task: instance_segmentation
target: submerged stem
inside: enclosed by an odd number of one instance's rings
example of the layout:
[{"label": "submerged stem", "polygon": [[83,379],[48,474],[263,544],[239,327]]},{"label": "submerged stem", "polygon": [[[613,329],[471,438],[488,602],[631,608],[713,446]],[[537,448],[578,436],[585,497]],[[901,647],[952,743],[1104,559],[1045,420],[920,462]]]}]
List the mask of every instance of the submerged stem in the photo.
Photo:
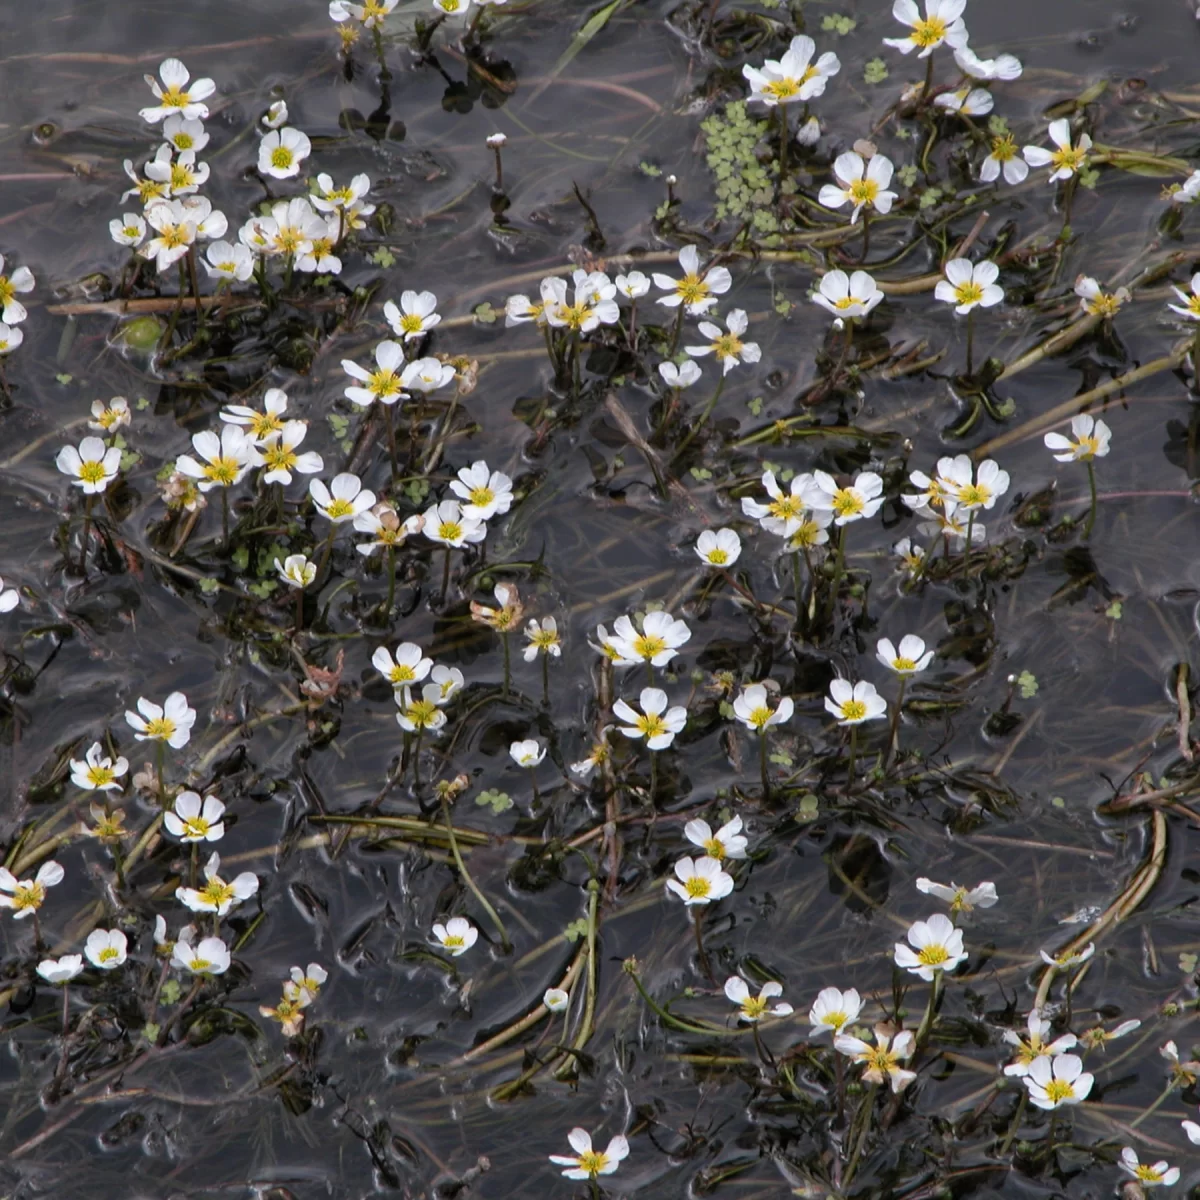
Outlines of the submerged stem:
[{"label": "submerged stem", "polygon": [[1093,459],[1087,459],[1087,466],[1090,496],[1090,506],[1089,513],[1083,534],[1084,540],[1090,539],[1097,512],[1097,494],[1094,464]]},{"label": "submerged stem", "polygon": [[507,954],[511,949],[511,944],[505,927],[495,908],[491,904],[475,882],[467,869],[458,846],[451,815],[449,803],[443,798],[442,807],[448,842],[458,871],[462,879],[489,917],[501,939],[503,949]]}]

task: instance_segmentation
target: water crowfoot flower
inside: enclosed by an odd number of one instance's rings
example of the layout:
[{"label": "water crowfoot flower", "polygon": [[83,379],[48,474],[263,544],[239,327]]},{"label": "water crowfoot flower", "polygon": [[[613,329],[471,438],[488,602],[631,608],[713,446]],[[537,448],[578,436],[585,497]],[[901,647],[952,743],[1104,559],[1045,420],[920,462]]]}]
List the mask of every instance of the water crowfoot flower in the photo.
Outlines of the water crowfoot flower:
[{"label": "water crowfoot flower", "polygon": [[18,591],[14,588],[6,588],[3,579],[0,577],[0,614],[10,612],[18,606],[20,597]]},{"label": "water crowfoot flower", "polygon": [[450,364],[433,357],[425,357],[408,363],[401,372],[401,382],[403,387],[427,394],[446,386],[454,381],[456,374],[455,368]]},{"label": "water crowfoot flower", "polygon": [[401,295],[400,307],[390,300],[384,304],[384,315],[396,336],[405,341],[420,338],[441,322],[441,316],[436,312],[437,300],[433,292],[426,291],[418,292],[406,289]]},{"label": "water crowfoot flower", "polygon": [[1048,129],[1049,138],[1057,149],[1051,150],[1038,146],[1026,145],[1021,152],[1029,166],[1036,168],[1048,166],[1052,168],[1049,178],[1051,183],[1061,180],[1070,180],[1086,167],[1088,162],[1087,152],[1092,147],[1092,140],[1086,133],[1080,134],[1077,141],[1072,145],[1070,124],[1068,118],[1060,118],[1050,122]]},{"label": "water crowfoot flower", "polygon": [[836,1037],[845,1028],[854,1025],[862,1010],[862,1001],[857,989],[840,990],[834,987],[826,987],[819,992],[809,1012],[810,1038],[829,1031]]},{"label": "water crowfoot flower", "polygon": [[713,353],[722,365],[724,375],[742,363],[757,363],[761,357],[761,349],[756,342],[742,342],[741,337],[748,327],[748,317],[742,309],[733,309],[726,318],[727,331],[722,331],[718,325],[704,321],[699,322],[699,332],[710,341],[705,345],[696,346],[684,345],[685,352],[694,357],[703,357]]},{"label": "water crowfoot flower", "polygon": [[65,874],[61,865],[55,861],[49,861],[42,864],[33,879],[18,880],[6,867],[0,867],[0,908],[10,909],[16,920],[34,916],[45,902],[47,889],[60,884]]},{"label": "water crowfoot flower", "polygon": [[938,300],[956,305],[955,310],[960,315],[968,314],[977,306],[990,307],[1004,300],[1004,289],[995,283],[999,275],[999,267],[993,262],[987,260],[974,265],[965,257],[948,261],[944,269],[946,278],[938,282],[935,289],[935,296]]},{"label": "water crowfoot flower", "polygon": [[935,107],[967,117],[983,116],[992,111],[994,104],[994,100],[990,92],[982,88],[968,88],[964,87],[951,92],[942,93],[935,97],[933,103]]},{"label": "water crowfoot flower", "polygon": [[375,504],[376,498],[373,492],[362,487],[362,483],[358,476],[351,473],[341,473],[333,477],[328,488],[321,479],[310,480],[309,491],[317,511],[335,526],[352,521]]},{"label": "water crowfoot flower", "polygon": [[826,309],[838,320],[866,317],[884,298],[884,294],[878,287],[873,276],[866,271],[858,270],[849,275],[838,268],[826,273],[821,279],[817,290],[812,296],[813,302]]},{"label": "water crowfoot flower", "polygon": [[3,275],[5,257],[0,254],[0,319],[8,326],[14,326],[25,320],[28,314],[26,308],[16,299],[16,295],[31,292],[35,286],[35,279],[28,267],[23,266],[18,268],[9,275]]},{"label": "water crowfoot flower", "polygon": [[84,955],[93,966],[103,970],[113,970],[119,967],[126,961],[128,944],[126,935],[121,930],[110,930],[94,929],[89,934],[85,942]]},{"label": "water crowfoot flower", "polygon": [[1055,956],[1051,956],[1047,951],[1041,950],[1040,955],[1043,962],[1059,971],[1068,971],[1082,965],[1091,959],[1095,953],[1095,943],[1088,943],[1085,947],[1079,950],[1073,950],[1069,947],[1065,949]]},{"label": "water crowfoot flower", "polygon": [[165,742],[174,749],[180,749],[188,743],[196,717],[196,711],[188,706],[185,694],[177,691],[169,694],[161,707],[143,697],[136,702],[137,712],[125,711],[126,722],[133,728],[135,739],[139,741],[152,740]]},{"label": "water crowfoot flower", "polygon": [[378,647],[373,653],[372,664],[396,689],[425,680],[433,666],[432,660],[424,655],[420,647],[410,641],[398,645],[394,655],[383,646]]},{"label": "water crowfoot flower", "polygon": [[1006,183],[1014,186],[1024,181],[1028,176],[1029,166],[1021,156],[1011,134],[1005,133],[992,137],[989,154],[985,157],[980,167],[980,179],[984,182],[994,182],[1002,172]]},{"label": "water crowfoot flower", "polygon": [[617,727],[628,738],[637,740],[644,738],[648,749],[655,752],[671,746],[676,734],[686,725],[687,711],[683,706],[668,707],[668,697],[661,689],[648,687],[642,689],[639,697],[640,713],[621,698],[613,704],[613,715],[625,724]]},{"label": "water crowfoot flower", "polygon": [[547,657],[561,658],[562,648],[555,617],[549,616],[540,621],[531,618],[523,634],[528,641],[521,654],[526,662],[533,662],[540,653]]},{"label": "water crowfoot flower", "polygon": [[405,362],[403,348],[399,343],[385,339],[379,343],[375,350],[376,370],[368,371],[351,360],[342,360],[341,365],[345,373],[365,386],[350,385],[344,389],[344,394],[352,403],[365,408],[376,401],[386,405],[395,404],[401,397],[403,390],[400,374]]},{"label": "water crowfoot flower", "polygon": [[474,946],[478,938],[478,931],[468,919],[461,917],[452,917],[444,924],[436,923],[431,927],[434,940],[454,957],[461,956]]},{"label": "water crowfoot flower", "polygon": [[981,59],[967,44],[954,49],[955,61],[962,71],[973,78],[988,81],[1011,81],[1020,77],[1023,70],[1020,60],[1008,53],[1002,53],[991,59]]},{"label": "water crowfoot flower", "polygon": [[218,435],[215,431],[205,430],[192,435],[192,445],[199,459],[189,455],[181,455],[174,465],[177,472],[196,481],[201,492],[207,492],[217,487],[228,488],[239,483],[250,469],[261,465],[262,459],[252,439],[239,424],[225,424]]},{"label": "water crowfoot flower", "polygon": [[840,487],[833,477],[826,472],[818,470],[813,473],[812,482],[805,494],[805,499],[811,507],[832,512],[834,524],[840,527],[855,521],[869,518],[875,515],[883,503],[883,482],[881,477],[873,472],[860,472],[851,484]]},{"label": "water crowfoot flower", "polygon": [[938,913],[923,921],[915,921],[906,934],[908,944],[897,942],[894,947],[894,960],[897,966],[914,974],[927,982],[932,982],[938,972],[951,972],[968,957],[963,947],[962,933],[945,915]]},{"label": "water crowfoot flower", "polygon": [[543,746],[535,739],[514,742],[510,744],[510,756],[518,766],[532,770],[538,766],[545,759],[547,747]]},{"label": "water crowfoot flower", "polygon": [[24,339],[24,334],[19,328],[13,327],[4,322],[0,321],[0,358],[10,354],[20,346]]},{"label": "water crowfoot flower", "polygon": [[834,1044],[836,1049],[864,1067],[863,1078],[866,1082],[877,1084],[890,1083],[891,1090],[897,1094],[916,1078],[916,1073],[900,1066],[901,1062],[911,1057],[915,1047],[914,1032],[906,1030],[893,1034],[888,1026],[880,1024],[874,1027],[875,1045],[853,1036],[840,1032],[835,1035]]},{"label": "water crowfoot flower", "polygon": [[144,241],[147,231],[147,226],[143,216],[133,213],[124,213],[120,219],[112,219],[109,224],[110,236],[115,243],[132,248],[136,248]]},{"label": "water crowfoot flower", "polygon": [[793,1006],[785,1002],[772,1005],[771,1000],[781,995],[783,991],[782,985],[773,981],[764,982],[757,997],[752,995],[746,982],[739,975],[728,978],[723,986],[724,993],[729,1000],[740,1008],[738,1019],[749,1024],[757,1023],[767,1016],[783,1017],[794,1013]]},{"label": "water crowfoot flower", "polygon": [[311,141],[302,131],[289,127],[267,132],[260,142],[258,156],[258,171],[262,174],[281,179],[292,178],[299,174],[301,164],[311,154]]},{"label": "water crowfoot flower", "polygon": [[728,291],[732,284],[732,277],[725,267],[713,266],[701,271],[697,246],[689,245],[680,250],[678,260],[684,273],[683,277],[677,280],[663,273],[653,273],[654,285],[669,294],[658,298],[658,303],[667,307],[682,307],[688,315],[696,316],[705,313],[717,304],[717,297]]},{"label": "water crowfoot flower", "polygon": [[441,707],[447,699],[437,681],[422,686],[419,700],[415,697],[411,688],[406,686],[393,692],[399,710],[395,719],[406,732],[421,734],[427,730],[434,736],[447,724],[447,718]]},{"label": "water crowfoot flower", "polygon": [[567,1010],[570,1000],[569,993],[560,988],[550,988],[544,993],[543,1000],[544,1005],[550,1012],[554,1013]]},{"label": "water crowfoot flower", "polygon": [[846,679],[834,678],[829,685],[830,695],[825,698],[825,709],[837,718],[837,724],[845,726],[854,726],[870,720],[885,718],[887,703],[878,693],[873,684],[863,680],[853,685]]},{"label": "water crowfoot flower", "polygon": [[75,785],[86,790],[98,790],[105,791],[120,790],[122,785],[117,781],[128,771],[128,762],[126,758],[119,756],[114,760],[104,755],[101,742],[94,742],[87,751],[83,760],[71,760],[70,765],[72,781]]},{"label": "water crowfoot flower", "polygon": [[261,444],[267,437],[282,431],[285,421],[283,415],[287,410],[288,396],[281,388],[269,388],[264,395],[262,412],[247,406],[231,405],[221,410],[219,414],[222,421],[244,427],[255,442]]},{"label": "water crowfoot flower", "polygon": [[274,563],[279,578],[286,586],[301,590],[311,585],[317,576],[317,565],[302,554],[287,555],[282,561],[276,556]]},{"label": "water crowfoot flower", "polygon": [[225,829],[223,819],[225,805],[214,796],[208,795],[202,799],[198,793],[191,791],[183,791],[175,799],[171,808],[164,814],[163,823],[168,833],[185,843],[216,842],[223,837]]},{"label": "water crowfoot flower", "polygon": [[216,84],[209,78],[196,79],[188,86],[190,75],[183,63],[175,58],[168,58],[159,65],[159,76],[162,86],[152,75],[144,75],[145,80],[158,100],[157,105],[141,109],[140,116],[148,123],[155,124],[167,117],[178,116],[188,121],[208,119],[209,114],[208,106],[202,102],[216,91]]},{"label": "water crowfoot flower", "polygon": [[593,1150],[591,1137],[586,1130],[576,1127],[568,1133],[568,1141],[577,1156],[550,1155],[548,1160],[557,1165],[567,1168],[562,1173],[564,1177],[575,1180],[595,1180],[598,1176],[613,1174],[629,1153],[628,1141],[622,1134],[612,1138],[604,1152]]},{"label": "water crowfoot flower", "polygon": [[231,964],[231,955],[228,947],[221,938],[213,936],[203,938],[194,946],[182,937],[176,942],[173,948],[171,961],[173,966],[186,970],[194,975],[213,976],[225,973]]},{"label": "water crowfoot flower", "polygon": [[731,820],[714,832],[708,822],[700,819],[694,819],[687,822],[684,828],[684,834],[688,841],[704,850],[709,857],[719,862],[727,859],[743,859],[747,857],[748,840],[741,832],[743,825],[742,818],[735,815]]},{"label": "water crowfoot flower", "polygon": [[898,652],[890,639],[882,638],[877,644],[877,657],[880,662],[898,675],[907,676],[924,671],[933,657],[934,651],[926,651],[924,641],[916,635],[905,635],[901,640]]},{"label": "water crowfoot flower", "polygon": [[660,363],[658,369],[661,376],[669,387],[675,389],[683,389],[689,387],[700,379],[702,375],[700,368],[690,357],[686,362],[678,365],[670,361]]},{"label": "water crowfoot flower", "polygon": [[1040,1109],[1051,1110],[1080,1103],[1089,1095],[1094,1082],[1094,1075],[1083,1072],[1083,1061],[1076,1055],[1068,1053],[1049,1057],[1038,1057],[1032,1063],[1023,1079],[1029,1093],[1030,1102]]},{"label": "water crowfoot flower", "polygon": [[733,711],[736,718],[750,731],[764,737],[770,727],[787,722],[793,716],[794,702],[789,696],[778,697],[773,709],[768,698],[768,689],[762,682],[746,685],[733,702]]},{"label": "water crowfoot flower", "polygon": [[892,12],[896,20],[910,27],[913,31],[904,38],[883,38],[884,44],[897,49],[906,55],[917,49],[919,58],[927,58],[936,47],[944,43],[956,50],[967,46],[968,36],[962,14],[966,6],[966,0],[925,0],[925,17],[921,17],[916,0],[894,0]]},{"label": "water crowfoot flower", "polygon": [[1110,447],[1111,431],[1103,421],[1097,420],[1089,414],[1078,414],[1070,421],[1074,440],[1056,432],[1046,433],[1044,443],[1054,454],[1055,459],[1060,462],[1089,461],[1097,457],[1107,456]]},{"label": "water crowfoot flower", "polygon": [[1004,1074],[1010,1077],[1023,1077],[1029,1074],[1031,1066],[1038,1058],[1052,1058],[1073,1050],[1077,1043],[1076,1036],[1068,1031],[1053,1041],[1046,1039],[1051,1030],[1051,1022],[1043,1017],[1037,1009],[1032,1009],[1027,1016],[1027,1038],[1022,1038],[1015,1030],[1004,1030],[1003,1040],[1015,1048],[1015,1059],[1004,1067]]},{"label": "water crowfoot flower", "polygon": [[741,553],[741,540],[734,529],[724,528],[716,531],[708,530],[701,532],[694,548],[697,555],[704,562],[719,569],[726,569],[736,563]]},{"label": "water crowfoot flower", "polygon": [[36,969],[39,976],[54,985],[67,984],[83,971],[82,956],[77,954],[62,955],[59,959],[46,959],[39,962]]},{"label": "water crowfoot flower", "polygon": [[874,154],[868,163],[855,151],[847,151],[837,156],[832,167],[839,185],[825,184],[818,194],[818,202],[826,208],[837,209],[847,204],[852,205],[851,224],[856,223],[863,208],[887,215],[899,194],[888,190],[894,171],[892,162],[885,155]]},{"label": "water crowfoot flower", "polygon": [[117,475],[120,467],[121,451],[115,447],[109,447],[101,438],[90,436],[81,440],[78,449],[68,444],[60,450],[55,460],[58,470],[72,478],[72,485],[80,488],[87,497],[103,492]]},{"label": "water crowfoot flower", "polygon": [[829,78],[837,74],[841,67],[838,55],[828,51],[812,62],[817,47],[811,38],[802,35],[792,38],[789,47],[780,60],[766,60],[761,68],[744,65],[741,72],[751,86],[750,100],[760,102],[770,107],[806,101],[824,94]]},{"label": "water crowfoot flower", "polygon": [[1141,1164],[1135,1148],[1127,1146],[1122,1149],[1120,1166],[1122,1170],[1140,1183],[1143,1188],[1162,1186],[1172,1186],[1179,1180],[1181,1173],[1180,1168],[1170,1166],[1166,1160],[1161,1160],[1153,1164]]},{"label": "water crowfoot flower", "polygon": [[677,861],[673,868],[676,878],[666,880],[666,887],[689,907],[708,904],[724,898],[732,892],[734,882],[731,876],[722,870],[720,861],[710,856],[694,859],[685,856]]},{"label": "water crowfoot flower", "polygon": [[243,872],[227,882],[219,876],[220,856],[214,851],[203,868],[206,882],[203,888],[197,889],[181,886],[176,889],[175,897],[191,911],[212,913],[222,918],[234,907],[257,893],[259,886],[257,876],[250,872]]},{"label": "water crowfoot flower", "polygon": [[[642,628],[640,633],[629,616],[623,615],[617,618],[610,641],[615,664],[624,667],[646,661],[651,667],[663,667],[675,657],[679,648],[691,638],[691,632],[685,622],[671,617],[667,612],[648,612],[641,622]],[[601,642],[605,641],[604,628],[600,627]]]},{"label": "water crowfoot flower", "polygon": [[948,886],[920,876],[915,882],[916,889],[925,894],[931,895],[948,903],[952,913],[969,912],[976,908],[991,908],[999,901],[995,885],[988,881],[970,889],[953,883]]},{"label": "water crowfoot flower", "polygon": [[462,512],[467,519],[486,521],[508,512],[513,502],[512,481],[508,475],[498,471],[490,471],[485,460],[479,460],[459,470],[455,479],[450,482],[450,490],[463,501]]}]

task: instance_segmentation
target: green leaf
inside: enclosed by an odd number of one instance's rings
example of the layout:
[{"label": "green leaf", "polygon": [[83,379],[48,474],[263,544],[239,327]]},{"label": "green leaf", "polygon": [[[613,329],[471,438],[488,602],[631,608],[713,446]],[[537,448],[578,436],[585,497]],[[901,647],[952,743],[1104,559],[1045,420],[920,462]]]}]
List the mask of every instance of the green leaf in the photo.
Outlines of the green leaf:
[{"label": "green leaf", "polygon": [[1105,611],[1105,616],[1112,620],[1118,620],[1122,619],[1123,611],[1122,601],[1118,600],[1113,600]]},{"label": "green leaf", "polygon": [[587,933],[588,923],[586,918],[579,918],[568,925],[564,931],[564,935],[567,941],[573,943],[577,941]]},{"label": "green leaf", "polygon": [[384,268],[391,268],[397,260],[391,250],[384,246],[380,246],[369,258],[370,261]]},{"label": "green leaf", "polygon": [[178,1002],[182,990],[179,981],[174,979],[168,979],[161,989],[160,994],[160,1003],[167,1006],[173,1005]]},{"label": "green leaf", "polygon": [[199,580],[198,586],[203,594],[210,595],[217,593],[220,587],[219,581],[213,577],[206,577]]},{"label": "green leaf", "polygon": [[867,61],[864,67],[864,81],[869,84],[878,84],[887,79],[889,74],[886,64],[882,58],[877,57]]},{"label": "green leaf", "polygon": [[655,178],[662,176],[662,169],[654,164],[645,161],[639,162],[639,170],[648,177]]},{"label": "green leaf", "polygon": [[64,386],[70,384],[73,380],[73,375],[66,373],[60,373],[55,376],[57,382]]},{"label": "green leaf", "polygon": [[512,807],[514,802],[507,793],[488,789],[478,794],[475,799],[476,805],[482,807],[490,807],[493,813],[497,815]]},{"label": "green leaf", "polygon": [[478,322],[485,325],[490,325],[496,323],[499,314],[489,302],[483,302],[477,306],[473,311],[475,317]]},{"label": "green leaf", "polygon": [[145,1025],[142,1032],[143,1037],[147,1042],[152,1044],[157,1042],[161,1030],[158,1024],[151,1022]]},{"label": "green leaf", "polygon": [[1032,698],[1038,694],[1039,685],[1035,675],[1026,669],[1021,672],[1016,681],[1017,687],[1021,698],[1027,700]]}]

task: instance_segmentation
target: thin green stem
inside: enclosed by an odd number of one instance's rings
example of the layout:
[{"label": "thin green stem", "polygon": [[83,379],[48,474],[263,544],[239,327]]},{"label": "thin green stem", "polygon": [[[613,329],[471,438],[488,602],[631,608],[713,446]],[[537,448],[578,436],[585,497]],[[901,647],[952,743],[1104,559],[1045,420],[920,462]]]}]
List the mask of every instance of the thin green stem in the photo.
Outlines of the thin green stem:
[{"label": "thin green stem", "polygon": [[506,631],[501,633],[503,648],[503,697],[508,698],[510,691],[511,666],[510,634]]},{"label": "thin green stem", "polygon": [[449,803],[443,799],[442,807],[448,842],[458,871],[462,879],[489,917],[501,939],[502,946],[505,953],[511,952],[511,944],[505,927],[499,915],[475,882],[467,869],[458,846],[451,815]]},{"label": "thin green stem", "polygon": [[924,1015],[915,1037],[913,1052],[914,1057],[919,1054],[931,1032],[944,981],[944,972],[936,969],[934,976]]},{"label": "thin green stem", "polygon": [[831,622],[834,615],[837,597],[845,565],[846,542],[848,534],[848,526],[843,525],[840,530],[834,568],[834,572],[826,604],[826,623]]},{"label": "thin green stem", "polygon": [[542,660],[541,667],[542,673],[543,695],[543,706],[549,708],[549,652],[543,651],[541,656]]},{"label": "thin green stem", "polygon": [[159,737],[155,742],[156,748],[156,772],[160,805],[164,810],[170,805],[165,783],[165,742]]},{"label": "thin green stem", "polygon": [[786,105],[780,103],[777,107],[779,122],[780,151],[779,156],[779,185],[781,193],[784,182],[787,176],[788,164],[789,124]]},{"label": "thin green stem", "polygon": [[649,750],[650,768],[649,797],[649,802],[653,807],[657,793],[657,752]]},{"label": "thin green stem", "polygon": [[388,546],[388,590],[385,605],[385,613],[389,618],[392,611],[394,601],[396,577],[396,567],[395,546]]},{"label": "thin green stem", "polygon": [[702,915],[703,905],[693,905],[693,916],[696,944],[699,964],[705,975],[715,986],[715,977],[703,943],[702,926]]},{"label": "thin green stem", "polygon": [[966,374],[970,377],[973,373],[973,349],[975,314],[975,308],[973,307],[967,312],[967,339],[966,362]]},{"label": "thin green stem", "polygon": [[444,565],[441,592],[441,604],[446,604],[448,600],[448,596],[450,580],[450,563],[451,547],[447,545],[445,551]]},{"label": "thin green stem", "polygon": [[969,513],[963,559],[963,569],[962,576],[964,580],[969,580],[970,563],[973,540],[973,529],[976,509],[972,508]]},{"label": "thin green stem", "polygon": [[709,419],[722,393],[726,376],[723,374],[713,394],[702,411],[699,417],[693,424],[687,435],[677,448],[672,458],[672,462],[678,460]]},{"label": "thin green stem", "polygon": [[850,726],[849,741],[848,776],[848,787],[853,785],[857,753],[857,724]]},{"label": "thin green stem", "polygon": [[1089,458],[1086,463],[1088,475],[1090,498],[1090,507],[1088,517],[1083,534],[1084,540],[1089,540],[1093,529],[1097,511],[1097,491],[1095,474],[1094,461]]},{"label": "thin green stem", "polygon": [[228,549],[229,541],[229,490],[228,486],[221,487],[222,511],[222,546]]},{"label": "thin green stem", "polygon": [[767,742],[767,735],[765,727],[759,734],[759,747],[760,771],[764,802],[769,801],[770,797]]},{"label": "thin green stem", "polygon": [[907,675],[901,675],[899,679],[898,693],[892,715],[887,752],[885,759],[885,767],[890,763],[898,748],[898,732],[907,681]]},{"label": "thin green stem", "polygon": [[88,545],[90,540],[93,508],[95,499],[95,494],[88,494],[85,498],[85,511],[80,554],[80,571],[86,578]]}]

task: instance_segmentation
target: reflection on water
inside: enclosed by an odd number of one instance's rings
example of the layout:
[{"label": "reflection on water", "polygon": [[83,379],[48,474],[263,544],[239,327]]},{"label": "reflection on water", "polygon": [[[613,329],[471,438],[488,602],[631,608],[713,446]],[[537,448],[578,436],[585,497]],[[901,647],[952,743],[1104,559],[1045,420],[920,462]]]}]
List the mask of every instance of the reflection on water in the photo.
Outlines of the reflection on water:
[{"label": "reflection on water", "polygon": [[[508,811],[463,801],[455,820],[498,837],[470,849],[471,872],[498,905],[518,948],[507,958],[489,944],[442,971],[424,952],[432,920],[473,906],[437,845],[413,837],[321,849],[317,817],[373,807],[399,748],[391,699],[368,666],[379,635],[363,636],[348,596],[331,604],[328,627],[344,646],[344,703],[228,741],[210,764],[236,811],[221,858],[259,874],[265,921],[232,920],[253,970],[192,1036],[203,1052],[168,1050],[128,1075],[107,1070],[145,1018],[111,984],[95,988],[96,1026],[78,1055],[97,1087],[44,1112],[38,1098],[55,1069],[57,998],[19,982],[19,928],[5,921],[12,1051],[4,1063],[6,1186],[90,1195],[278,1188],[295,1196],[392,1190],[511,1194],[530,1185],[566,1188],[546,1162],[572,1125],[635,1133],[621,1187],[674,1196],[684,1187],[800,1185],[793,1123],[817,1087],[794,1025],[775,1050],[796,1043],[793,1093],[758,1086],[756,1071],[652,1023],[618,964],[635,953],[656,996],[700,986],[685,918],[659,892],[691,815],[722,816],[734,787],[754,791],[758,765],[718,716],[711,672],[778,678],[799,709],[784,745],[799,760],[831,744],[820,695],[834,671],[872,663],[875,637],[918,631],[940,654],[904,726],[942,774],[890,809],[841,811],[833,792],[808,809],[742,804],[757,860],[706,936],[717,974],[762,965],[800,1010],[827,983],[889,996],[888,944],[927,908],[914,879],[996,880],[1002,903],[970,919],[971,974],[946,1001],[962,1047],[924,1080],[923,1110],[959,1117],[975,1108],[999,1061],[994,1025],[1028,1009],[1031,952],[1061,942],[1074,913],[1106,907],[1145,853],[1143,817],[1097,821],[1092,810],[1140,770],[1155,783],[1175,759],[1179,664],[1194,672],[1196,412],[1180,373],[1162,373],[1104,409],[1114,434],[1091,548],[1046,538],[1033,506],[1058,519],[1087,505],[1086,475],[1056,468],[1036,434],[995,451],[1011,475],[1011,555],[976,609],[949,586],[899,589],[888,554],[915,523],[897,502],[851,542],[850,566],[870,575],[868,619],[821,652],[756,635],[728,589],[704,598],[691,544],[704,523],[727,524],[767,461],[791,470],[860,468],[862,443],[846,437],[743,440],[803,411],[829,323],[806,298],[814,274],[805,262],[736,263],[729,304],[749,311],[763,363],[731,378],[712,419],[734,444],[715,477],[687,474],[688,501],[658,499],[649,465],[603,404],[555,424],[549,370],[535,334],[468,318],[584,256],[664,249],[653,218],[673,173],[679,226],[719,243],[698,123],[722,101],[742,95],[736,71],[766,47],[697,53],[673,1],[630,5],[566,60],[588,5],[514,5],[471,61],[441,32],[425,59],[403,44],[389,48],[386,87],[364,41],[345,70],[322,4],[213,2],[197,7],[53,2],[9,11],[0,90],[0,250],[32,266],[40,284],[1,409],[2,575],[43,597],[2,635],[31,671],[8,680],[2,837],[60,806],[53,764],[120,718],[130,701],[182,688],[200,711],[198,756],[247,719],[294,699],[301,677],[284,650],[225,634],[237,604],[163,564],[150,530],[161,514],[153,475],[234,396],[265,384],[286,388],[330,462],[342,455],[325,414],[345,385],[339,361],[363,357],[383,331],[377,302],[362,319],[319,308],[220,361],[153,376],[144,358],[112,349],[112,315],[50,313],[46,306],[94,301],[124,261],[105,233],[127,183],[121,161],[147,155],[142,74],[170,53],[217,81],[209,194],[237,220],[265,194],[247,170],[258,116],[280,96],[335,178],[366,170],[388,217],[376,263],[356,255],[342,278],[348,290],[433,289],[448,323],[435,348],[480,359],[472,428],[448,453],[455,468],[480,458],[514,476],[522,499],[487,547],[492,562],[537,564],[520,575],[531,614],[557,614],[567,649],[551,669],[552,715],[539,711],[540,668],[515,658],[513,697],[461,722],[448,767],[516,801]],[[578,959],[589,864],[605,815],[562,777],[592,744],[593,628],[648,601],[686,612],[693,633],[674,692],[696,680],[689,733],[661,762],[659,813],[628,813],[618,899],[604,895],[596,1031],[573,1084],[544,1078],[519,1099],[489,1103],[488,1090],[521,1074],[542,1030],[471,1062],[460,1056],[530,1010]],[[1106,79],[1091,102],[1106,141],[1186,154],[1195,113],[1194,20],[1188,4],[976,4],[968,15],[975,45],[1019,53],[1028,72],[999,102],[1018,138],[1042,139],[1045,110]],[[942,433],[967,411],[951,390],[965,334],[924,292],[882,308],[870,336],[940,360],[817,406],[819,420],[870,432],[892,496],[906,471],[998,436],[1072,396],[1165,353],[1174,340],[1161,284],[1115,326],[995,386],[1004,421],[985,415],[952,450]],[[125,567],[65,592],[56,528],[65,492],[52,455],[93,399],[121,394],[135,403],[138,464],[128,472]],[[1190,823],[1174,816],[1167,867],[1148,904],[1102,948],[1079,995],[1083,1024],[1152,1015],[1188,993],[1178,960],[1191,951]],[[1006,277],[1010,303],[979,317],[976,351],[1011,363],[1074,307],[1040,299],[1060,222],[1041,177],[992,198],[985,242],[1027,252]],[[1109,174],[1074,197],[1073,241],[1056,271],[1064,287],[1082,270],[1106,280],[1188,243],[1157,232],[1158,180]],[[846,4],[859,24],[844,37],[809,26],[843,58],[827,151],[866,136],[920,64],[886,53],[887,81],[864,83],[864,64],[895,31],[885,3]],[[502,655],[459,606],[436,613],[406,580],[394,635],[462,668],[473,685],[500,683]],[[285,1058],[277,1030],[254,1023],[289,966],[318,959],[331,969],[312,1041]],[[1131,1119],[1163,1086],[1149,1041],[1079,1128],[1088,1143]],[[69,876],[47,937],[77,946],[107,866],[92,844],[60,851]],[[537,802],[507,745],[529,735],[551,742]],[[648,428],[652,391],[628,362],[614,392],[640,431]],[[790,596],[788,566],[755,553],[747,566],[755,594]],[[506,208],[492,204],[492,133],[503,131]],[[147,897],[118,917],[144,932],[160,903]],[[897,161],[914,162],[915,147],[885,129],[874,134]],[[1178,1147],[1177,1095],[1152,1131]],[[398,791],[378,811],[415,813]],[[914,275],[936,264],[906,259],[896,271]],[[881,228],[880,257],[902,244]],[[719,1020],[725,1007],[683,1001]],[[1161,1021],[1152,1036],[1189,1036]]]}]

